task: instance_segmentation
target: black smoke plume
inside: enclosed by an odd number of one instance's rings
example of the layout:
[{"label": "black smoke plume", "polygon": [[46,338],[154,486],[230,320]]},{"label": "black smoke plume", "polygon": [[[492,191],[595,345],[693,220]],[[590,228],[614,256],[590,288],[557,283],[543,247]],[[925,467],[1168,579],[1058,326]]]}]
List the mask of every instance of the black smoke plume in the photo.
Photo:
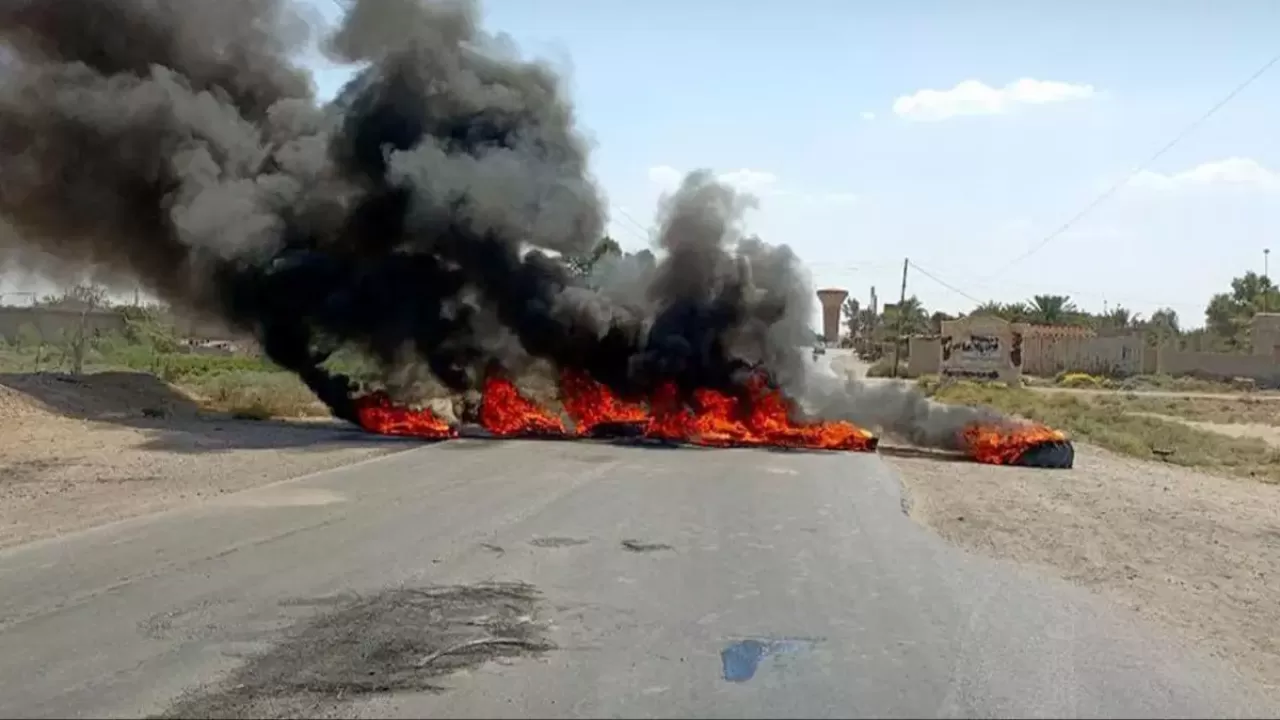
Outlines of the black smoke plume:
[{"label": "black smoke plume", "polygon": [[330,56],[362,69],[332,104],[317,104],[309,74],[291,60],[310,40],[299,8],[283,0],[0,0],[0,214],[21,240],[5,247],[11,261],[33,266],[50,258],[112,276],[136,278],[162,299],[188,312],[211,316],[255,337],[272,360],[298,374],[337,416],[354,421],[353,383],[320,367],[326,358],[343,346],[356,346],[392,371],[409,353],[451,388],[472,389],[490,369],[530,356],[586,371],[624,396],[647,396],[659,382],[732,391],[763,367],[780,383],[799,383],[813,300],[794,254],[742,236],[740,217],[750,202],[704,172],[691,174],[661,207],[660,263],[626,275],[627,286],[592,288],[570,273],[559,257],[588,251],[604,234],[604,202],[588,170],[588,151],[558,77],[545,66],[513,58],[508,45],[479,31],[476,6],[465,1],[355,0],[323,45]]}]

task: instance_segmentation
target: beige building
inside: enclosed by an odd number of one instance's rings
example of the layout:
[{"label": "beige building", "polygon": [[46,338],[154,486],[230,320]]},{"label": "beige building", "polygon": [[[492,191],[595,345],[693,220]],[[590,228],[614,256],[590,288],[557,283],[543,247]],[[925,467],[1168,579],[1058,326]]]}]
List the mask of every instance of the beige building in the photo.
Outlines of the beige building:
[{"label": "beige building", "polygon": [[993,374],[1007,380],[1013,373],[1049,377],[1065,372],[1080,372],[1117,378],[1140,374],[1190,375],[1223,380],[1248,379],[1263,387],[1280,387],[1280,313],[1256,314],[1251,325],[1252,348],[1250,353],[1222,353],[1179,349],[1171,343],[1157,348],[1142,332],[1100,334],[1083,327],[1039,326],[1008,322],[995,318],[975,317],[943,322],[940,335],[912,337],[909,341],[908,376],[937,375],[990,379]]},{"label": "beige building", "polygon": [[[939,373],[943,378],[1001,382],[1017,386],[1021,375],[1021,336],[1008,321],[992,316],[978,316],[942,322],[938,342],[938,361]],[[908,357],[908,372],[912,368]]]}]

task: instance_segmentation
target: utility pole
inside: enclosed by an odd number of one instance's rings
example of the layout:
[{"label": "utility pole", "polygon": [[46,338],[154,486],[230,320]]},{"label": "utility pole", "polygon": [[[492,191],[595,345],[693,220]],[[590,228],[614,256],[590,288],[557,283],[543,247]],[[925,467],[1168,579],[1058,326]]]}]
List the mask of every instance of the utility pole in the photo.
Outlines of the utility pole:
[{"label": "utility pole", "polygon": [[904,330],[905,313],[904,311],[905,297],[909,264],[909,258],[904,258],[900,298],[898,306],[898,312],[897,327],[895,333],[895,338],[894,359],[891,371],[891,377],[897,378],[900,354]]},{"label": "utility pole", "polygon": [[1269,278],[1269,248],[1264,248],[1263,252],[1264,256],[1264,289],[1262,301],[1262,313],[1268,312],[1268,298],[1271,285]]}]

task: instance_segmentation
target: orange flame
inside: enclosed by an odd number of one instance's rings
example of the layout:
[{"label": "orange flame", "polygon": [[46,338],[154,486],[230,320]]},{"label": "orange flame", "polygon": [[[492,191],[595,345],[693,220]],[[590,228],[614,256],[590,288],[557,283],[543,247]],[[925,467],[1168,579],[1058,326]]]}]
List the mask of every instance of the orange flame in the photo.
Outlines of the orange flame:
[{"label": "orange flame", "polygon": [[576,434],[582,435],[603,423],[642,423],[648,421],[648,412],[641,404],[625,402],[616,397],[607,387],[579,371],[567,370],[561,374],[560,385],[561,400],[567,413],[574,422]]},{"label": "orange flame", "polygon": [[406,436],[433,439],[441,439],[457,436],[456,430],[429,409],[413,409],[394,404],[385,392],[377,391],[355,399],[357,418],[360,426],[368,431],[387,435]]},{"label": "orange flame", "polygon": [[1026,452],[1033,447],[1041,444],[1066,440],[1065,433],[1033,422],[1023,425],[1008,425],[975,423],[966,427],[962,432],[962,437],[970,457],[979,462],[991,464],[1005,465],[1014,463]]},{"label": "orange flame", "polygon": [[479,414],[482,426],[496,435],[505,436],[527,434],[550,435],[563,435],[566,431],[562,421],[523,396],[511,381],[496,375],[490,375],[485,381]]},{"label": "orange flame", "polygon": [[758,380],[751,385],[745,401],[713,390],[701,389],[693,392],[698,411],[680,405],[674,385],[662,386],[652,402],[652,415],[645,433],[650,437],[713,446],[775,446],[812,449],[873,451],[879,440],[864,429],[846,421],[829,421],[813,423],[797,423],[791,419],[787,400],[780,390],[767,388]]},{"label": "orange flame", "polygon": [[[791,420],[789,400],[779,390],[767,387],[761,379],[754,380],[741,398],[703,388],[693,393],[693,408],[683,403],[674,384],[660,386],[647,405],[618,399],[608,388],[580,371],[565,371],[560,378],[561,400],[578,436],[606,423],[633,424],[644,437],[715,447],[746,446],[775,446],[811,449],[874,451],[879,439],[852,423],[841,421],[802,423]],[[511,381],[499,375],[490,375],[485,381],[478,415],[482,426],[497,436],[509,437],[518,435],[569,436],[563,420],[522,395]],[[356,399],[360,425],[371,432],[434,438],[455,437],[457,432],[428,410],[413,410],[393,405],[385,393],[379,392]]]}]

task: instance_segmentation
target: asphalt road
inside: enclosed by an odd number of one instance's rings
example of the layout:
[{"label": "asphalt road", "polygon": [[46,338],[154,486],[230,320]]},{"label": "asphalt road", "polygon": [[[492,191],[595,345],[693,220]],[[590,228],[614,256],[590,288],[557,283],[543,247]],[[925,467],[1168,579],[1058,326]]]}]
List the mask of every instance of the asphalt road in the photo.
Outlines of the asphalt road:
[{"label": "asphalt road", "polygon": [[[56,717],[143,715],[537,717],[1275,716],[1277,708],[1224,665],[1179,646],[1108,602],[1037,572],[971,556],[949,546],[903,515],[899,484],[876,456],[749,451],[665,450],[590,444],[465,440],[412,451],[0,553],[0,715]],[[1073,482],[1072,474],[1046,473],[1045,482]]]}]

